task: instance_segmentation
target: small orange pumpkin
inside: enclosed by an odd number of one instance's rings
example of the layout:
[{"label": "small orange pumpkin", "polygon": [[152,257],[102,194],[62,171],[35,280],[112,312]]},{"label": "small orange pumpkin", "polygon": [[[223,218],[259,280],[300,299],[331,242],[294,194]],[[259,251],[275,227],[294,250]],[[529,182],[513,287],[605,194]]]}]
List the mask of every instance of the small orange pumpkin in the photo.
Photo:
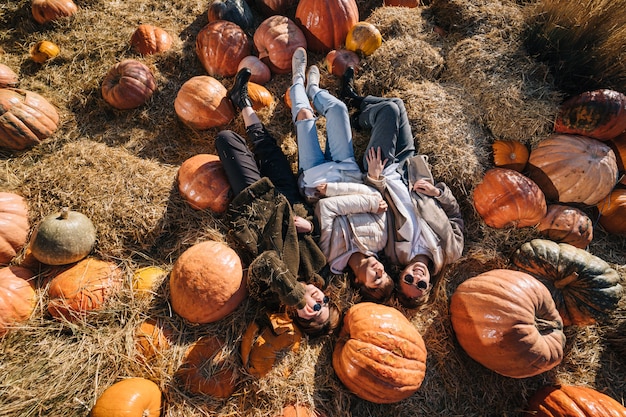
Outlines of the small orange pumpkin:
[{"label": "small orange pumpkin", "polygon": [[384,5],[387,6],[405,7],[414,8],[420,6],[421,4],[420,0],[384,0]]},{"label": "small orange pumpkin", "polygon": [[251,55],[242,59],[239,64],[237,71],[238,71],[245,67],[251,69],[251,75],[249,81],[262,85],[263,85],[270,81],[271,77],[271,71],[269,67],[262,61],[256,56]]},{"label": "small orange pumpkin", "polygon": [[136,377],[122,380],[114,384],[105,390],[97,400],[88,417],[124,417],[131,416],[154,417],[159,417],[161,413],[162,394],[158,385],[148,379]]},{"label": "small orange pumpkin", "polygon": [[8,192],[0,192],[0,264],[7,264],[13,259],[26,243],[30,228],[30,224],[28,214],[28,205],[26,201],[22,196]]},{"label": "small orange pumpkin", "polygon": [[126,59],[111,67],[104,78],[101,89],[102,95],[105,101],[117,109],[123,110],[136,108],[147,102],[153,94],[156,88],[155,80],[151,70],[144,64],[136,60],[130,59]]},{"label": "small orange pumpkin", "polygon": [[7,333],[12,326],[16,324],[28,320],[33,312],[36,305],[36,294],[32,282],[35,274],[28,269],[17,266],[11,266],[0,268],[0,337]]},{"label": "small orange pumpkin", "polygon": [[572,416],[581,417],[626,417],[626,408],[620,403],[607,395],[588,387],[565,385],[559,385],[555,386],[548,386],[541,388],[537,391],[529,398],[527,414],[537,417],[568,417]]},{"label": "small orange pumpkin", "polygon": [[252,51],[252,45],[247,35],[240,26],[232,22],[224,20],[217,20],[208,23],[205,27],[201,29],[196,38],[196,53],[202,65],[210,76],[216,76],[229,77],[235,75],[240,61],[245,57],[250,55]]},{"label": "small orange pumpkin", "polygon": [[194,129],[202,130],[225,125],[232,121],[235,116],[235,111],[231,102],[227,96],[228,92],[224,85],[215,78],[208,76],[194,76],[183,84],[178,93],[174,102],[175,111],[180,120],[186,125]]},{"label": "small orange pumpkin", "polygon": [[626,189],[622,188],[615,188],[609,195],[597,204],[597,208],[600,214],[599,222],[606,231],[613,234],[626,236]]},{"label": "small orange pumpkin", "polygon": [[341,48],[344,44],[349,30],[359,22],[359,11],[355,0],[300,0],[296,9],[295,17],[295,21],[300,27],[305,35],[308,48],[312,51],[316,52],[327,53],[331,50]]},{"label": "small orange pumpkin", "polygon": [[17,87],[19,83],[18,75],[8,66],[0,63],[0,88],[13,87]]},{"label": "small orange pumpkin", "polygon": [[568,243],[576,247],[584,249],[590,244],[593,238],[593,224],[590,218],[579,209],[564,205],[554,204],[548,206],[546,216],[537,224],[537,229],[543,236],[556,242]]},{"label": "small orange pumpkin", "polygon": [[220,159],[217,155],[209,154],[198,154],[183,162],[179,168],[177,177],[178,187],[180,194],[190,205],[193,209],[200,210],[209,209],[217,213],[222,213],[226,211],[231,199],[231,189]]},{"label": "small orange pumpkin", "polygon": [[494,164],[497,167],[512,169],[519,172],[523,171],[528,161],[529,153],[527,146],[518,141],[510,140],[511,141],[496,140],[492,145]]},{"label": "small orange pumpkin", "polygon": [[338,77],[342,77],[348,67],[352,66],[357,72],[360,60],[359,56],[355,52],[345,49],[333,49],[326,55],[325,60],[326,66],[329,72]]},{"label": "small orange pumpkin", "polygon": [[312,409],[308,407],[303,405],[298,404],[296,405],[286,405],[283,409],[281,413],[274,416],[275,417],[322,417],[323,415]]},{"label": "small orange pumpkin", "polygon": [[155,54],[169,50],[172,45],[172,38],[168,32],[159,27],[147,24],[141,24],[136,29],[132,35],[130,41],[131,46],[138,52],[143,55],[150,55]]},{"label": "small orange pumpkin", "polygon": [[363,21],[361,21],[351,27],[346,36],[345,45],[346,49],[354,52],[361,53],[365,56],[368,56],[374,53],[382,44],[382,35],[376,26],[371,23]]},{"label": "small orange pumpkin", "polygon": [[72,0],[32,0],[31,7],[31,11],[34,19],[40,24],[42,24],[74,15],[77,12],[78,8]]},{"label": "small orange pumpkin", "polygon": [[147,296],[152,293],[153,290],[156,285],[161,283],[163,277],[167,275],[167,271],[157,266],[148,266],[137,270],[134,272],[132,280],[132,287],[136,294],[140,296]]},{"label": "small orange pumpkin", "polygon": [[295,50],[299,47],[307,48],[307,42],[304,34],[297,24],[285,16],[275,15],[267,18],[258,26],[254,34],[253,39],[254,44],[259,54],[259,58],[270,68],[272,72],[279,74],[286,74],[291,72],[292,68],[292,57]]},{"label": "small orange pumpkin", "polygon": [[270,107],[274,102],[274,98],[270,91],[263,86],[250,81],[248,84],[248,94],[251,101],[253,105],[253,109],[257,111],[261,109],[266,107]]},{"label": "small orange pumpkin", "polygon": [[54,58],[59,55],[60,51],[59,47],[55,44],[49,41],[44,40],[38,42],[31,48],[30,53],[32,59],[36,62],[42,64]]},{"label": "small orange pumpkin", "polygon": [[172,331],[170,327],[163,324],[161,320],[152,318],[142,321],[136,328],[134,334],[135,344],[140,360],[149,361],[153,359],[164,351],[168,349],[170,345],[169,341],[172,336]]}]

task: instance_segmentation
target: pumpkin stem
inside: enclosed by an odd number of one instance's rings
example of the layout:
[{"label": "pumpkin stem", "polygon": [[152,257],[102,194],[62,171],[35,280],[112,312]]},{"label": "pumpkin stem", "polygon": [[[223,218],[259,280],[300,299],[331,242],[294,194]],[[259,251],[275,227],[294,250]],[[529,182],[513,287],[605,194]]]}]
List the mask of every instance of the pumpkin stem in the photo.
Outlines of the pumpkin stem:
[{"label": "pumpkin stem", "polygon": [[68,218],[69,214],[69,207],[62,207],[60,213],[59,218],[65,220]]},{"label": "pumpkin stem", "polygon": [[561,289],[565,287],[578,279],[579,275],[577,272],[573,272],[573,273],[566,277],[560,280],[554,282],[554,286],[558,289]]},{"label": "pumpkin stem", "polygon": [[562,325],[561,325],[556,321],[547,320],[539,318],[535,318],[535,325],[538,330],[540,334],[544,334],[550,332],[554,330],[560,330],[562,329]]}]

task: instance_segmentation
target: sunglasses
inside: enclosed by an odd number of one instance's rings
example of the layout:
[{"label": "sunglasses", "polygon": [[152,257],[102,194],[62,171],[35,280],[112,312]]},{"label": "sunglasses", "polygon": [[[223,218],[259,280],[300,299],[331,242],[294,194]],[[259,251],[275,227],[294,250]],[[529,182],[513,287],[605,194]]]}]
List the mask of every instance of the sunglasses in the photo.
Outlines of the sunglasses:
[{"label": "sunglasses", "polygon": [[[428,284],[426,281],[420,280],[415,284],[418,289],[424,290],[428,288]],[[413,285],[414,281],[414,277],[408,274],[403,277],[403,280],[406,284]]]},{"label": "sunglasses", "polygon": [[321,310],[323,306],[328,304],[329,300],[329,298],[328,296],[324,296],[321,304],[319,302],[315,304],[314,303],[313,310],[317,312]]}]

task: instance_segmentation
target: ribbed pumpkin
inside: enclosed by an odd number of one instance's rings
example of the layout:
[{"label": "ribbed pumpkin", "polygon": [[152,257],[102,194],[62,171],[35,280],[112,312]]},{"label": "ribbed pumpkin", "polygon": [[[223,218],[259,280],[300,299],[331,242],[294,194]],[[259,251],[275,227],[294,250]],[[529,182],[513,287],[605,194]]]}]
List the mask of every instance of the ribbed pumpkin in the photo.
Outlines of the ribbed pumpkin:
[{"label": "ribbed pumpkin", "polygon": [[238,71],[245,67],[251,70],[251,75],[249,81],[262,85],[263,85],[270,81],[271,77],[271,71],[269,67],[262,61],[256,56],[252,55],[246,57],[241,60],[238,66]]},{"label": "ribbed pumpkin", "polygon": [[115,108],[123,110],[136,108],[147,102],[153,94],[156,88],[155,80],[151,70],[144,64],[136,60],[130,59],[125,59],[111,67],[105,76],[100,90],[105,101]]},{"label": "ribbed pumpkin", "polygon": [[172,329],[164,324],[161,319],[149,318],[140,323],[135,329],[134,335],[135,345],[138,355],[140,361],[151,361],[170,347],[169,341],[173,334]]},{"label": "ribbed pumpkin", "polygon": [[173,310],[179,315],[190,322],[202,324],[218,321],[235,310],[247,295],[247,288],[243,279],[243,273],[241,261],[236,252],[223,243],[212,241],[206,241],[194,245],[187,249],[176,261],[170,274],[170,299]]},{"label": "ribbed pumpkin", "polygon": [[617,181],[618,170],[615,155],[609,146],[599,141],[582,136],[562,135],[553,135],[542,141],[531,151],[528,165],[529,177],[539,185],[548,200],[566,203],[583,203],[589,205],[594,205],[607,196]]},{"label": "ribbed pumpkin", "polygon": [[335,372],[341,381],[352,393],[365,400],[379,404],[394,403],[407,398],[418,390],[425,376],[427,351],[422,338],[414,325],[397,309],[383,305],[369,302],[362,302],[352,306],[344,317],[343,326],[333,352],[332,362]]},{"label": "ribbed pumpkin", "polygon": [[216,337],[212,336],[204,336],[195,342],[187,349],[183,362],[180,367],[175,373],[175,377],[181,381],[186,390],[192,393],[208,395],[219,398],[227,398],[231,396],[235,389],[237,380],[237,375],[232,364],[229,363],[229,358],[223,348],[225,343]]},{"label": "ribbed pumpkin", "polygon": [[18,75],[8,66],[0,63],[0,88],[17,87],[19,83]]},{"label": "ribbed pumpkin", "polygon": [[558,386],[547,386],[542,388],[537,391],[529,398],[527,414],[538,417],[626,417],[626,409],[622,404],[605,394],[591,388],[580,386],[560,385]]},{"label": "ribbed pumpkin", "polygon": [[492,145],[494,164],[497,167],[512,169],[519,172],[523,171],[529,159],[529,151],[527,146],[518,141],[510,140],[507,141],[503,140],[496,140]]},{"label": "ribbed pumpkin", "polygon": [[473,194],[474,207],[487,225],[496,228],[514,227],[519,228],[537,225],[544,217],[547,211],[547,206],[543,192],[539,188],[533,181],[516,171],[502,168],[494,168],[487,171],[482,180],[475,188]]},{"label": "ribbed pumpkin", "polygon": [[27,241],[30,228],[28,213],[28,205],[26,201],[22,196],[9,192],[0,192],[0,264],[8,264],[17,254],[23,247]]},{"label": "ribbed pumpkin", "polygon": [[136,377],[122,380],[112,385],[103,392],[97,400],[88,417],[129,417],[133,416],[150,417],[159,417],[161,413],[162,394],[160,389],[156,383],[144,378]]},{"label": "ribbed pumpkin", "polygon": [[610,194],[597,205],[598,210],[600,214],[599,222],[606,231],[613,234],[622,235],[626,235],[626,189],[620,188],[615,188]]},{"label": "ribbed pumpkin", "polygon": [[218,76],[227,77],[234,76],[237,72],[239,61],[252,53],[252,44],[243,29],[236,24],[232,22],[224,20],[217,20],[208,23],[205,27],[201,29],[196,38],[196,53],[202,65],[210,76]]},{"label": "ribbed pumpkin", "polygon": [[31,5],[31,10],[33,17],[38,23],[43,24],[52,21],[71,16],[77,12],[78,8],[72,0],[32,0]]},{"label": "ribbed pumpkin", "polygon": [[39,94],[26,90],[10,88],[1,88],[0,93],[0,146],[14,150],[21,150],[35,146],[55,132],[58,126],[59,116],[55,107]]},{"label": "ribbed pumpkin", "polygon": [[406,7],[413,8],[420,6],[421,4],[419,0],[384,0],[383,4],[386,6]]},{"label": "ribbed pumpkin", "polygon": [[286,74],[292,72],[292,57],[295,50],[299,47],[307,48],[307,41],[303,32],[292,20],[285,16],[275,15],[267,18],[257,27],[253,38],[254,44],[259,53],[259,57],[275,74]]},{"label": "ribbed pumpkin", "polygon": [[96,230],[90,219],[82,213],[64,207],[59,212],[55,212],[46,216],[41,220],[31,238],[30,247],[33,256],[39,261],[48,265],[64,265],[76,262],[84,258],[91,252],[96,240]]},{"label": "ribbed pumpkin", "polygon": [[84,318],[88,313],[101,309],[104,304],[118,289],[122,281],[122,271],[113,263],[89,257],[63,270],[53,277],[50,283],[48,293],[50,299],[48,305],[48,312],[55,318],[64,318],[70,321]]},{"label": "ribbed pumpkin", "polygon": [[159,27],[148,24],[141,24],[136,29],[132,35],[130,41],[131,46],[138,52],[143,55],[151,55],[167,51],[172,47],[172,38],[167,31]]},{"label": "ribbed pumpkin", "polygon": [[300,0],[297,7],[295,15],[295,20],[302,30],[306,38],[308,48],[312,51],[322,53],[327,53],[331,50],[340,48],[344,45],[348,32],[359,20],[359,12],[355,0]]},{"label": "ribbed pumpkin", "polygon": [[573,97],[564,102],[561,106],[555,122],[554,131],[558,133],[580,135],[604,141],[614,138],[626,130],[626,96],[620,92],[606,89],[588,91]]},{"label": "ribbed pumpkin", "polygon": [[620,183],[626,186],[626,133],[624,133],[605,143],[609,145],[614,152],[616,157],[616,160],[620,178]]},{"label": "ribbed pumpkin", "polygon": [[368,56],[375,52],[382,44],[382,35],[376,26],[369,22],[361,21],[352,26],[346,35],[345,44],[345,49],[363,54],[364,56]]},{"label": "ribbed pumpkin", "polygon": [[203,130],[228,124],[235,116],[235,111],[231,102],[227,97],[228,91],[222,83],[213,77],[207,76],[197,76],[191,78],[182,85],[178,93],[174,102],[175,111],[180,120],[188,126],[194,129]]},{"label": "ribbed pumpkin", "polygon": [[603,260],[582,249],[563,243],[558,243],[543,239],[535,239],[524,244],[513,254],[513,261],[516,267],[538,279],[549,289],[565,325],[585,325],[592,324],[607,317],[617,306],[624,292],[623,288],[620,284],[620,275]]},{"label": "ribbed pumpkin", "polygon": [[357,72],[360,60],[359,56],[355,52],[344,49],[334,49],[327,54],[325,58],[325,62],[328,72],[338,77],[342,77],[348,67],[352,66]]},{"label": "ribbed pumpkin", "polygon": [[0,267],[0,337],[7,333],[12,326],[25,321],[29,319],[36,305],[36,294],[32,282],[35,274],[28,269],[17,266]]},{"label": "ribbed pumpkin", "polygon": [[547,213],[537,226],[537,230],[545,237],[559,243],[567,243],[579,248],[586,248],[591,242],[593,238],[593,224],[590,218],[583,212],[576,208],[565,205],[557,204],[548,205]]},{"label": "ribbed pumpkin", "polygon": [[180,194],[190,205],[193,209],[200,210],[209,209],[217,213],[222,213],[226,211],[231,198],[231,189],[220,159],[217,155],[209,154],[198,154],[183,162],[179,168],[177,177],[178,187]]},{"label": "ribbed pumpkin", "polygon": [[31,48],[30,53],[31,58],[36,62],[42,64],[58,56],[60,52],[60,48],[54,43],[49,41],[44,40],[38,42]]},{"label": "ribbed pumpkin", "polygon": [[254,110],[259,110],[266,107],[270,107],[274,102],[273,96],[269,90],[263,86],[250,81],[248,84],[248,93],[249,97],[252,102]]},{"label": "ribbed pumpkin", "polygon": [[563,332],[563,323],[547,288],[531,275],[518,271],[503,269],[494,269],[468,279],[459,285],[451,297],[450,312],[452,324],[457,340],[468,355],[482,365],[499,374],[514,378],[524,378],[534,376],[549,370],[558,365],[564,357],[565,336]]},{"label": "ribbed pumpkin", "polygon": [[246,0],[212,0],[209,5],[208,11],[207,13],[209,22],[220,20],[231,21],[247,32],[252,32],[254,29],[254,15]]}]

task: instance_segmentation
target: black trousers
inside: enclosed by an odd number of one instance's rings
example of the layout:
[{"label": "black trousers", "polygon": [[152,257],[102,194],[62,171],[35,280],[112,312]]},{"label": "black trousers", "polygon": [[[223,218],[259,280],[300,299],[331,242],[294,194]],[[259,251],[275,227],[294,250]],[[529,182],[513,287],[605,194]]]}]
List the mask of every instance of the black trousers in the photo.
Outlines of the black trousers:
[{"label": "black trousers", "polygon": [[303,201],[299,191],[296,177],[287,158],[278,145],[274,137],[270,135],[262,124],[258,123],[248,127],[246,131],[252,145],[251,150],[247,145],[245,139],[238,134],[230,130],[225,130],[218,133],[215,142],[216,148],[234,195],[238,194],[247,187],[263,177],[268,177],[279,192],[283,194],[291,204]]}]

